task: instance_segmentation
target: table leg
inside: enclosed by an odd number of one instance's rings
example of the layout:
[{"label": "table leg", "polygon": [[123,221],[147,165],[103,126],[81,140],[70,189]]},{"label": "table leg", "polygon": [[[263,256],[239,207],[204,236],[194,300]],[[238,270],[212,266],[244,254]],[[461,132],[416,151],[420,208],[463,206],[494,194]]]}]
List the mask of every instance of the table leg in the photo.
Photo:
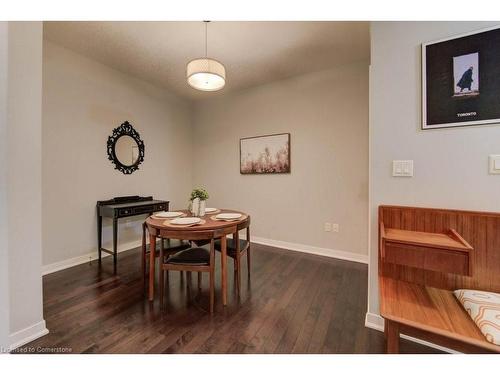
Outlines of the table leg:
[{"label": "table leg", "polygon": [[154,297],[154,291],[155,269],[155,262],[156,240],[156,236],[151,234],[150,235],[150,242],[149,246],[150,254],[149,275],[149,301],[153,301]]},{"label": "table leg", "polygon": [[227,239],[225,235],[221,237],[221,269],[222,299],[223,305],[226,306],[227,304]]}]

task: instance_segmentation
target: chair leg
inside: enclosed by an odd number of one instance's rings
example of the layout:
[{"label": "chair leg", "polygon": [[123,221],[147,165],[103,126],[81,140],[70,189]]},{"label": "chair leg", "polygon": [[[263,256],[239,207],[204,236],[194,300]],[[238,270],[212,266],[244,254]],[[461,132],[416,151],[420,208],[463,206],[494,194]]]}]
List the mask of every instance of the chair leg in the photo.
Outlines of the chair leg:
[{"label": "chair leg", "polygon": [[233,275],[233,279],[235,291],[236,291],[237,287],[237,263],[236,259],[233,259],[233,265],[234,263],[233,270],[234,268]]},{"label": "chair leg", "polygon": [[146,271],[146,257],[147,255],[145,251],[144,250],[141,252],[142,258],[141,264],[142,272],[142,285],[143,293],[145,292],[146,286],[146,276],[147,278]]},{"label": "chair leg", "polygon": [[214,310],[214,301],[215,293],[214,288],[215,274],[214,269],[212,269],[209,274],[210,282],[209,281],[210,295],[210,313],[213,314]]},{"label": "chair leg", "polygon": [[238,254],[237,256],[234,260],[234,265],[236,270],[235,286],[236,284],[237,293],[238,297],[240,296],[241,284],[241,258]]},{"label": "chair leg", "polygon": [[198,272],[198,290],[201,291],[202,287],[201,288],[202,277],[202,273],[200,272]]},{"label": "chair leg", "polygon": [[165,272],[162,266],[162,262],[160,262],[159,272],[160,270],[159,279],[159,285],[160,303],[160,309],[163,309],[164,293],[164,272]]},{"label": "chair leg", "polygon": [[188,294],[190,297],[191,288],[192,278],[191,271],[186,271],[186,279]]},{"label": "chair leg", "polygon": [[250,278],[251,268],[251,263],[250,248],[249,248],[246,250],[247,254],[247,264],[248,274],[248,278]]},{"label": "chair leg", "polygon": [[144,223],[142,226],[142,237],[141,256],[141,260],[142,280],[143,293],[144,295],[146,284],[146,259],[147,255],[146,248],[146,240],[145,238],[146,226]]}]

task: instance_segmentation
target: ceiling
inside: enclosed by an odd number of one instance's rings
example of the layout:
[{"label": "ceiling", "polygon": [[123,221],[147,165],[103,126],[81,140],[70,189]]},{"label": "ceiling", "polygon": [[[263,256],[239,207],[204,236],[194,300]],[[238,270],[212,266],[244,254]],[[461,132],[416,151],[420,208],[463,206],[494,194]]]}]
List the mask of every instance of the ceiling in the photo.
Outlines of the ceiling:
[{"label": "ceiling", "polygon": [[44,37],[49,40],[121,71],[165,88],[177,95],[192,100],[201,99],[274,81],[310,72],[318,71],[357,61],[369,60],[370,43],[368,22],[209,22],[208,27],[208,55],[222,62],[226,68],[227,82],[225,88],[219,92],[199,92],[188,86],[185,76],[186,63],[192,59],[204,55],[205,27],[203,22],[166,21],[162,22],[44,22]]}]

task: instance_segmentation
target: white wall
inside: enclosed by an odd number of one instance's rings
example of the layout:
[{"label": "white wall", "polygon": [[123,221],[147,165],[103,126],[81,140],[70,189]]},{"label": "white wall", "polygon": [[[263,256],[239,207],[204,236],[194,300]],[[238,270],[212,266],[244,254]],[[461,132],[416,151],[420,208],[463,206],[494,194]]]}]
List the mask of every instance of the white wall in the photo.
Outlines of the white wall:
[{"label": "white wall", "polygon": [[10,305],[9,298],[9,282],[8,265],[9,261],[8,242],[8,212],[7,177],[7,148],[8,144],[7,137],[7,131],[8,127],[7,118],[8,76],[8,22],[0,22],[0,159],[2,162],[0,164],[0,352],[9,346],[9,335],[10,331],[9,322],[9,309]]},{"label": "white wall", "polygon": [[[196,104],[194,119],[194,145],[196,157],[194,161],[194,185],[206,187],[211,196],[208,206],[238,208],[251,214],[253,236],[340,251],[363,257],[367,255],[368,139],[368,61],[301,76],[206,100]],[[279,175],[241,175],[239,171],[239,138],[276,133],[291,132],[291,174]],[[340,224],[340,233],[324,232],[324,222]]]},{"label": "white wall", "polygon": [[[2,345],[17,346],[47,333],[43,318],[41,264],[42,243],[41,234],[41,116],[42,84],[42,22],[9,22],[0,26],[2,70],[0,76],[2,91],[0,98],[2,110],[2,169],[0,173],[2,177],[1,205],[2,248],[1,259],[3,268],[0,293],[2,321],[1,329]],[[6,322],[8,326],[9,339],[5,338]]]},{"label": "white wall", "polygon": [[[492,26],[496,23],[472,22],[373,22],[371,26],[370,116],[370,245],[369,312],[378,313],[377,245],[377,207],[381,204],[412,205],[417,206],[495,211],[500,211],[500,200],[497,195],[500,190],[500,176],[488,175],[488,154],[500,154],[500,129],[499,125],[421,131],[421,66],[420,61],[421,43]],[[393,159],[413,159],[415,164],[415,174],[413,178],[391,178],[391,164]]]},{"label": "white wall", "polygon": [[[123,195],[152,195],[156,198],[170,200],[172,209],[186,207],[192,185],[192,145],[191,114],[189,104],[163,90],[119,72],[48,41],[44,41],[43,66],[43,262],[45,266],[92,253],[97,256],[96,221],[95,201]],[[107,157],[106,142],[113,129],[126,120],[131,122],[145,143],[145,160],[139,170],[130,175],[125,175],[115,169]],[[127,224],[125,218],[120,221],[119,242],[122,248],[129,246],[140,239],[140,224],[145,217],[137,217]],[[103,238],[105,247],[111,249],[111,221],[106,220]]]}]

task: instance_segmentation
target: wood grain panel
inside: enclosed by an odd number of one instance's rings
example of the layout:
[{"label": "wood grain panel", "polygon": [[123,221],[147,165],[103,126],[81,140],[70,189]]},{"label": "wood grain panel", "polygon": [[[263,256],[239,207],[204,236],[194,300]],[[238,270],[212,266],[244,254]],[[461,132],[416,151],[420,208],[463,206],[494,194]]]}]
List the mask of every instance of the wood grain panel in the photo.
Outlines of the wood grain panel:
[{"label": "wood grain panel", "polygon": [[386,228],[437,233],[442,233],[451,228],[461,235],[474,249],[471,253],[471,276],[466,276],[419,269],[412,267],[382,262],[379,251],[379,275],[423,285],[450,290],[462,288],[476,289],[500,292],[500,214],[496,213],[411,207],[393,206],[379,206],[379,222],[383,222]]}]

